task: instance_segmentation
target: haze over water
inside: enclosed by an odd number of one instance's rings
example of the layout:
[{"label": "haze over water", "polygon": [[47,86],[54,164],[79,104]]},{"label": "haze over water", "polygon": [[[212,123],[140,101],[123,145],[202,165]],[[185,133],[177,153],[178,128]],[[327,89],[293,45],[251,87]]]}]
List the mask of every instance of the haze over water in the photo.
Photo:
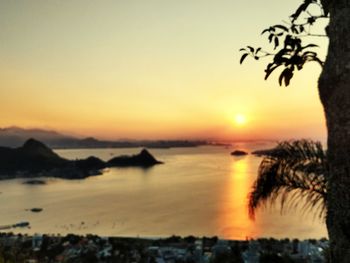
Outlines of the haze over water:
[{"label": "haze over water", "polygon": [[[155,237],[175,235],[217,236],[230,239],[244,239],[248,237],[263,237],[317,238],[327,236],[324,223],[312,215],[303,215],[300,210],[290,211],[281,216],[278,205],[275,209],[258,210],[255,222],[248,219],[247,202],[247,195],[255,178],[261,158],[251,155],[240,157],[231,157],[230,152],[234,148],[214,147],[207,146],[195,148],[151,149],[151,153],[166,164],[155,166],[147,170],[135,168],[111,168],[102,175],[81,180],[48,179],[48,185],[22,185],[23,179],[0,181],[0,205],[2,209],[0,221],[3,225],[16,223],[22,221],[30,221],[31,229],[18,231],[32,233],[76,233],[80,234],[91,233],[107,236],[134,236]],[[94,155],[102,159],[107,160],[116,155],[137,153],[140,149],[102,149],[56,150],[58,154],[69,159],[82,158]],[[271,143],[244,143],[235,145],[234,149],[254,150],[271,147]],[[34,213],[24,210],[35,207],[43,208],[42,213]]]}]

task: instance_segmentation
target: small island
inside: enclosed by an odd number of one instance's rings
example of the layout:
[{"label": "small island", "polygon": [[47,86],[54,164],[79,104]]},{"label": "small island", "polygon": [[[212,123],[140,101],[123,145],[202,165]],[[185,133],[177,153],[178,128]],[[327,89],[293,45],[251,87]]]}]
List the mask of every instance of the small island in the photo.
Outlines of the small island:
[{"label": "small island", "polygon": [[145,167],[145,168],[158,164],[163,163],[157,160],[145,149],[143,149],[139,154],[130,156],[122,156],[116,157],[108,161],[107,164],[108,167],[121,167],[132,166]]},{"label": "small island", "polygon": [[30,211],[34,213],[38,213],[43,211],[43,209],[41,208],[32,208],[27,210]]},{"label": "small island", "polygon": [[31,179],[33,180],[28,180],[24,182],[23,183],[23,184],[34,185],[46,185],[47,183],[46,181],[37,179]]},{"label": "small island", "polygon": [[22,146],[18,148],[0,147],[0,179],[23,178],[33,178],[26,182],[28,184],[45,184],[45,181],[33,179],[34,178],[43,177],[55,177],[67,179],[82,179],[90,176],[102,174],[102,169],[113,167],[136,167],[147,168],[162,163],[154,158],[145,148],[138,154],[130,156],[123,156],[115,157],[106,162],[96,157],[92,156],[85,159],[75,160],[73,161],[62,158],[51,149],[41,142],[34,139],[29,139]]},{"label": "small island", "polygon": [[232,154],[230,155],[235,156],[243,156],[248,155],[248,153],[244,151],[240,150],[236,150],[230,153]]}]

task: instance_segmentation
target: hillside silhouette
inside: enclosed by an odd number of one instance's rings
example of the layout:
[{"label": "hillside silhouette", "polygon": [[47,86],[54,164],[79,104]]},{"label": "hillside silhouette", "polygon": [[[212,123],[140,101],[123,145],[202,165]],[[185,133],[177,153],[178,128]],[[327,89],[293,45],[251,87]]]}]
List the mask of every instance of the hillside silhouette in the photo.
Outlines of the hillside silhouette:
[{"label": "hillside silhouette", "polygon": [[88,176],[101,174],[101,170],[108,167],[126,167],[130,166],[147,168],[162,162],[156,160],[145,148],[138,154],[130,156],[123,156],[115,157],[106,162],[96,157],[92,156],[85,159],[75,160],[68,160],[61,157],[40,141],[33,139],[29,139],[20,147],[16,148],[4,147],[0,147],[0,179],[19,177],[57,177],[71,179],[80,179]]}]

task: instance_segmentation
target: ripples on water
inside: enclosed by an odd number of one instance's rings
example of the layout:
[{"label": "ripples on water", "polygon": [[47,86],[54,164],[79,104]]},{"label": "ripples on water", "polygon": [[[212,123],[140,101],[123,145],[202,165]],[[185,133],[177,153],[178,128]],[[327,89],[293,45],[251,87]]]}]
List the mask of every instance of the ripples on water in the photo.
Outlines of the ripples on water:
[{"label": "ripples on water", "polygon": [[[22,221],[30,221],[32,228],[24,231],[31,233],[94,233],[107,236],[142,236],[153,237],[168,236],[173,234],[180,235],[212,236],[217,235],[224,238],[237,239],[261,236],[309,238],[326,237],[325,224],[311,215],[303,215],[298,211],[291,211],[281,216],[278,209],[265,209],[258,212],[255,221],[249,220],[247,209],[247,195],[254,180],[261,158],[250,155],[242,157],[231,157],[230,152],[234,149],[252,150],[271,147],[267,144],[238,144],[234,148],[214,147],[183,148],[173,149],[151,149],[151,153],[158,159],[166,163],[147,170],[135,168],[113,168],[106,171],[102,176],[90,177],[84,180],[71,180],[49,179],[47,185],[30,185],[22,184],[23,180],[12,180],[0,181],[0,204],[1,208],[0,225],[5,225]],[[84,158],[91,155],[107,160],[117,155],[137,153],[140,149],[102,149],[56,150],[58,154],[69,159]],[[41,207],[45,209],[40,213],[32,213],[24,210],[32,207]]]}]

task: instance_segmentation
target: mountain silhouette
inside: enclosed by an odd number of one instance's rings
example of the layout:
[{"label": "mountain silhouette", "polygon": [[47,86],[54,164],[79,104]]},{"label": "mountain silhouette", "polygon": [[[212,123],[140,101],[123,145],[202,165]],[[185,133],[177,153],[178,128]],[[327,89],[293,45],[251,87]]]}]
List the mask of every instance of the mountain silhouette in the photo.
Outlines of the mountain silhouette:
[{"label": "mountain silhouette", "polygon": [[113,158],[107,162],[107,166],[111,167],[118,166],[116,167],[130,166],[149,167],[158,164],[159,164],[163,163],[157,160],[145,149],[143,149],[139,154],[130,156],[121,156]]},{"label": "mountain silhouette", "polygon": [[105,162],[97,157],[91,156],[85,159],[75,160],[74,161],[65,159],[61,157],[43,143],[34,139],[29,139],[19,148],[0,147],[0,178],[29,177],[57,177],[71,179],[80,179],[88,176],[101,174],[101,170],[108,167],[125,167],[129,166],[142,167],[149,167],[161,163],[154,158],[145,148],[138,154],[130,156],[121,156],[113,158],[107,162]]}]

